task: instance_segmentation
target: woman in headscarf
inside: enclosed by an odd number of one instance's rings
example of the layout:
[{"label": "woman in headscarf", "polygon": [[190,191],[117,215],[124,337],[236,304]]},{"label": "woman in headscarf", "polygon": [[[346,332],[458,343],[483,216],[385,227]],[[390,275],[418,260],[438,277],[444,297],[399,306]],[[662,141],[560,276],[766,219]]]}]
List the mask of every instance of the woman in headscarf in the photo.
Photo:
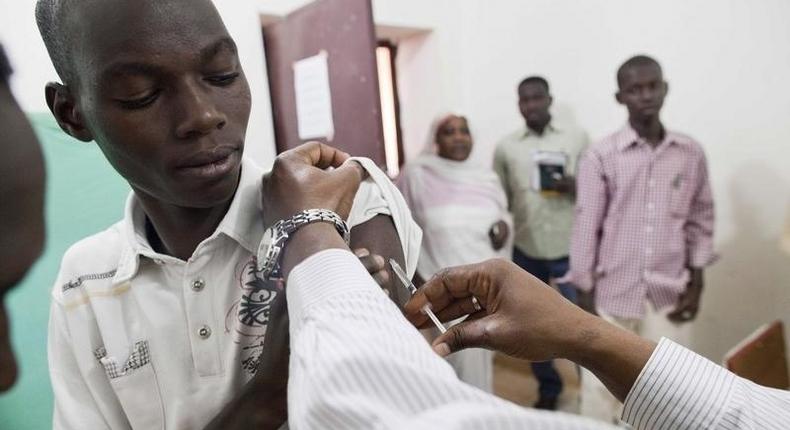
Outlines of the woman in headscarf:
[{"label": "woman in headscarf", "polygon": [[[442,268],[479,262],[494,257],[509,258],[511,251],[510,233],[512,222],[507,209],[507,200],[498,178],[492,169],[469,160],[473,145],[467,119],[459,115],[449,114],[441,117],[435,121],[428,137],[428,144],[422,154],[406,165],[397,182],[398,186],[410,207],[415,221],[423,228],[423,240],[417,268],[417,279],[428,279]],[[492,352],[480,349],[471,349],[454,354],[449,360],[461,379],[488,392],[492,392]]]}]

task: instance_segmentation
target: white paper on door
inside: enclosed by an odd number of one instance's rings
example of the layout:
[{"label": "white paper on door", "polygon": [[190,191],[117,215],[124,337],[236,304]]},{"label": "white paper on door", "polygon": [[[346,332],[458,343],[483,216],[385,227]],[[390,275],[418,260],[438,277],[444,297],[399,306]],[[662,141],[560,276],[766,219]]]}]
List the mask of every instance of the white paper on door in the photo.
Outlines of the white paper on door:
[{"label": "white paper on door", "polygon": [[333,140],[334,130],[331,95],[328,66],[328,55],[327,51],[322,51],[317,55],[297,61],[293,64],[298,131],[299,138],[303,140],[319,138],[325,138],[329,141]]}]

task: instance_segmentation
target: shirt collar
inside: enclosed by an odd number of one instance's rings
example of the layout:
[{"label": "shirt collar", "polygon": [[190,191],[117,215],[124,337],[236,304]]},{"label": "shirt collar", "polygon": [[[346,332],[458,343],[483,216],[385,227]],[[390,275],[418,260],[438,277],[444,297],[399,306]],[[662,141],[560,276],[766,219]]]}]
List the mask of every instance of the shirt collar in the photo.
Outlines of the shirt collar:
[{"label": "shirt collar", "polygon": [[[617,142],[617,146],[620,151],[623,151],[634,146],[647,143],[644,139],[640,137],[630,124],[626,123],[624,127],[618,132]],[[665,144],[675,145],[673,144],[683,145],[687,145],[691,143],[687,137],[667,129],[665,132],[665,136],[663,141],[658,146],[662,146]]]},{"label": "shirt collar", "polygon": [[[264,230],[261,215],[261,182],[263,171],[249,159],[243,157],[239,184],[230,207],[222,220],[213,234],[198,245],[198,250],[221,235],[229,237],[251,253],[256,253]],[[122,223],[124,241],[118,270],[114,278],[115,283],[129,280],[138,272],[140,256],[160,261],[169,262],[180,262],[174,257],[157,253],[151,247],[147,239],[145,224],[146,216],[135,194],[131,192],[126,202],[124,219]]]},{"label": "shirt collar", "polygon": [[[547,132],[550,133],[556,133],[562,131],[562,127],[558,125],[556,121],[553,118],[546,127],[544,131],[544,136]],[[521,136],[522,138],[526,138],[532,136],[537,136],[536,132],[532,130],[527,126],[525,124],[524,130]]]}]

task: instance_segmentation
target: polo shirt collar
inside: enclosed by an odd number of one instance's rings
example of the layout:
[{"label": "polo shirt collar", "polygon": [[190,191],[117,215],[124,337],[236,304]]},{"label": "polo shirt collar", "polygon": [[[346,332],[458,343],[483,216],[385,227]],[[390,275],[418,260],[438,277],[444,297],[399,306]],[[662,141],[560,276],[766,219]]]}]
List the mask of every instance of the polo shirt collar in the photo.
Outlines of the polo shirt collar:
[{"label": "polo shirt collar", "polygon": [[[216,240],[218,236],[225,235],[253,254],[257,252],[258,246],[264,231],[261,214],[261,182],[263,171],[249,159],[242,158],[241,171],[239,184],[229,209],[213,234],[198,245],[196,253],[209,242]],[[177,258],[155,252],[151,247],[147,239],[145,225],[146,216],[135,194],[131,192],[127,198],[122,226],[123,236],[121,258],[113,283],[126,282],[137,274],[141,256],[159,261],[181,263]]]}]

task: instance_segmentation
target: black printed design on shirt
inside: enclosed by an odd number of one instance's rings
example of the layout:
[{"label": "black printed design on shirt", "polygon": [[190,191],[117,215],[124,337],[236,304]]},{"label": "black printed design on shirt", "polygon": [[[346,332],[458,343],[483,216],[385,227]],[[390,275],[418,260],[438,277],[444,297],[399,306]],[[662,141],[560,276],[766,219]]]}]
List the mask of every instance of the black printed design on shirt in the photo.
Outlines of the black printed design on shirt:
[{"label": "black printed design on shirt", "polygon": [[245,372],[250,375],[254,374],[257,369],[260,355],[263,350],[264,339],[271,312],[271,306],[274,300],[283,290],[282,282],[266,281],[257,269],[257,260],[254,256],[237,270],[239,287],[241,291],[241,297],[231,307],[226,314],[226,330],[234,335],[234,342],[240,346],[240,365]]}]

